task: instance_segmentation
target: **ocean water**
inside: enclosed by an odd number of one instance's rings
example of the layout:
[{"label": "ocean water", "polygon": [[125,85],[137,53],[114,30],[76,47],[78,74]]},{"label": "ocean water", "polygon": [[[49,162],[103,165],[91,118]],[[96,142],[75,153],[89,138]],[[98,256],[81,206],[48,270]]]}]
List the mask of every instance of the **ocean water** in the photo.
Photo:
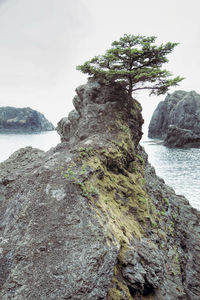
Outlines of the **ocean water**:
[{"label": "ocean water", "polygon": [[178,149],[168,148],[163,145],[161,140],[154,139],[150,139],[146,137],[142,139],[141,145],[144,147],[149,157],[149,161],[155,168],[157,175],[163,178],[167,184],[174,188],[175,192],[180,195],[184,195],[189,201],[192,206],[200,210],[200,149],[193,148],[189,149]]},{"label": "ocean water", "polygon": [[[174,149],[168,148],[163,145],[161,140],[151,139],[143,137],[141,144],[145,149],[149,157],[150,163],[155,167],[157,175],[163,178],[168,185],[172,186],[177,194],[184,195],[190,202],[192,206],[200,210],[200,149]],[[0,162],[5,160],[15,151],[23,147],[30,146],[41,149],[45,151],[49,150],[51,147],[55,146],[60,142],[60,138],[56,131],[49,131],[36,134],[0,134]]]},{"label": "ocean water", "polygon": [[7,159],[12,153],[20,148],[26,147],[27,146],[31,146],[34,148],[38,148],[45,151],[49,150],[52,147],[57,145],[60,141],[60,137],[57,133],[56,131],[48,131],[46,132],[30,134],[0,134],[0,162],[1,162]]}]

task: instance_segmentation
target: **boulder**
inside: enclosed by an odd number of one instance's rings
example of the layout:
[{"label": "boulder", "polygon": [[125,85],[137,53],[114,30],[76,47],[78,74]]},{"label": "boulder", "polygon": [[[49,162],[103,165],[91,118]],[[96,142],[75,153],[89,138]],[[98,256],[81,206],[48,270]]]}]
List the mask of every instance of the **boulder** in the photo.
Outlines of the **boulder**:
[{"label": "boulder", "polygon": [[34,132],[48,131],[53,130],[55,129],[52,123],[49,122],[44,116],[44,115],[28,107],[26,108],[4,107],[0,107],[0,133],[5,133],[9,132],[13,133]]},{"label": "boulder", "polygon": [[90,80],[87,84],[77,89],[78,95],[75,99],[75,110],[59,123],[58,128],[62,142],[47,152],[27,147],[16,152],[7,160],[0,165],[0,299],[27,300],[64,300],[92,300],[143,299],[168,300],[181,299],[200,299],[200,242],[199,238],[200,226],[200,213],[189,205],[188,201],[183,196],[179,196],[158,177],[148,161],[147,155],[139,143],[142,133],[142,123],[141,106],[133,99],[127,98],[126,92],[120,89],[119,84],[109,85],[104,82]]},{"label": "boulder", "polygon": [[200,135],[198,135],[192,132],[191,130],[179,128],[177,126],[173,125],[169,125],[168,129],[167,134],[164,140],[164,145],[169,146],[167,147],[186,148],[196,148],[200,147]]},{"label": "boulder", "polygon": [[[148,136],[152,138],[163,138],[167,137],[164,144],[168,145],[167,141],[175,139],[172,136],[170,139],[170,134],[175,134],[175,131],[169,128],[169,126],[174,125],[178,129],[177,136],[178,140],[177,145],[180,145],[184,147],[184,141],[187,143],[185,147],[192,146],[199,147],[200,129],[200,96],[194,91],[189,92],[181,91],[177,91],[167,95],[164,101],[160,102],[157,107],[152,116],[149,126]],[[176,147],[176,143],[173,143],[168,146],[172,146]],[[188,138],[190,134],[189,141]],[[190,131],[183,131],[188,130]]]}]

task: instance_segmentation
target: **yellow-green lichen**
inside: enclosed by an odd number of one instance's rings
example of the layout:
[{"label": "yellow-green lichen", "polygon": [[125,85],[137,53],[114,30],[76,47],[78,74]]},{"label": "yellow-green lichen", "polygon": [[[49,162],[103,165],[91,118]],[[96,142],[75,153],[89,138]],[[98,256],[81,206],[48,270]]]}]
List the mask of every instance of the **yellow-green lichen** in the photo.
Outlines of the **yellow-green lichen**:
[{"label": "yellow-green lichen", "polygon": [[[133,237],[142,238],[144,223],[141,227],[141,222],[145,223],[145,221],[149,215],[149,197],[145,190],[145,183],[143,179],[143,167],[141,164],[135,169],[130,167],[131,163],[138,159],[135,153],[134,145],[128,134],[124,137],[118,136],[118,143],[117,145],[112,142],[108,148],[96,151],[95,155],[89,157],[83,162],[93,170],[92,174],[88,180],[84,183],[85,189],[89,191],[92,187],[98,191],[98,197],[91,197],[90,201],[92,208],[96,211],[96,215],[99,216],[99,222],[101,223],[109,242],[111,241],[119,246],[123,243],[129,244],[129,242]],[[99,174],[104,174],[100,176]]]},{"label": "yellow-green lichen", "polygon": [[114,277],[111,284],[112,287],[110,288],[109,293],[107,297],[107,300],[125,300],[123,299],[129,300],[133,300],[133,297],[131,296],[128,288],[127,285],[116,279],[118,278]]},{"label": "yellow-green lichen", "polygon": [[123,124],[125,123],[121,121],[123,120],[117,120],[116,124],[117,122],[117,127],[123,132],[127,134],[131,133],[130,132],[130,131],[129,127],[125,124]]},{"label": "yellow-green lichen", "polygon": [[[119,132],[109,144],[106,148],[99,148],[94,150],[80,149],[77,159],[77,166],[66,172],[68,181],[72,177],[73,182],[79,185],[82,195],[88,199],[88,203],[102,227],[108,245],[114,244],[119,250],[118,260],[113,277],[107,300],[121,300],[126,299],[130,300],[134,299],[125,283],[118,273],[120,273],[120,267],[125,261],[126,254],[134,238],[141,239],[144,233],[145,228],[154,223],[157,225],[153,230],[157,231],[158,223],[157,222],[157,215],[153,215],[156,209],[146,191],[144,176],[144,161],[142,157],[136,154],[135,146],[131,137],[130,131],[125,126],[123,122],[118,122]],[[152,299],[145,296],[143,299]],[[86,172],[89,168],[90,172]]]}]

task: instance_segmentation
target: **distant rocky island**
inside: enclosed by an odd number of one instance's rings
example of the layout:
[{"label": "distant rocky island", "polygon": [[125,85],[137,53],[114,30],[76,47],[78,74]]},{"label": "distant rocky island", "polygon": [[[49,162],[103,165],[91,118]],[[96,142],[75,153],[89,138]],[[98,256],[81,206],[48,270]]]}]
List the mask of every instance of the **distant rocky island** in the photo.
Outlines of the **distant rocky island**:
[{"label": "distant rocky island", "polygon": [[164,139],[164,145],[171,147],[179,147],[183,148],[188,147],[200,147],[200,95],[193,91],[188,92],[180,90],[173,93],[166,96],[165,100],[159,103],[157,107],[152,116],[149,126],[148,136],[152,138],[160,138]]},{"label": "distant rocky island", "polygon": [[24,133],[33,132],[50,131],[55,129],[52,123],[51,123],[46,119],[44,115],[39,112],[28,107],[24,108],[17,108],[8,106],[6,107],[0,107],[0,133],[21,133],[26,132]]}]

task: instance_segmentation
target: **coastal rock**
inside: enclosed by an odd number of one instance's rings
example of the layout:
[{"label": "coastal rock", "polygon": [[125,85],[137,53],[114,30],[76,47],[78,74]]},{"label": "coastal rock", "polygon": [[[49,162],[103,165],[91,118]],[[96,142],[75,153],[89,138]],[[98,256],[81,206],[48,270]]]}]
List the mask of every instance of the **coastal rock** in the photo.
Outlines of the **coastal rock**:
[{"label": "coastal rock", "polygon": [[9,132],[13,133],[17,132],[37,132],[54,130],[55,129],[52,123],[49,122],[44,116],[44,115],[28,107],[26,108],[4,107],[0,107],[0,133],[5,133]]},{"label": "coastal rock", "polygon": [[[148,136],[152,138],[164,138],[167,136],[165,143],[167,145],[176,147],[176,142],[168,145],[167,140],[173,140],[175,133],[175,131],[172,132],[172,128],[169,128],[170,124],[176,126],[177,130],[177,139],[183,142],[177,143],[177,144],[183,146],[199,147],[200,131],[200,96],[194,91],[189,92],[181,91],[177,91],[171,94],[168,94],[164,101],[160,102],[157,107],[152,116],[149,126]],[[184,141],[188,144],[183,145]],[[189,130],[187,133],[184,129]],[[172,138],[169,134],[173,134]],[[188,138],[190,134],[189,141]]]},{"label": "coastal rock", "polygon": [[[76,109],[69,113],[68,118],[64,117],[57,125],[57,130],[60,136],[62,142],[70,142],[71,145],[87,138],[95,133],[102,134],[114,130],[116,121],[119,117],[121,115],[122,120],[126,122],[130,128],[134,139],[137,145],[142,136],[141,126],[143,123],[143,119],[141,115],[129,113],[127,108],[128,100],[128,95],[122,88],[120,83],[113,85],[111,85],[104,81],[97,81],[90,79],[87,84],[77,87],[76,91],[77,95],[74,97],[73,102],[75,108]],[[135,103],[129,106],[129,109],[134,109],[135,105],[141,106],[139,104],[135,99]]]},{"label": "coastal rock", "polygon": [[136,100],[130,100],[117,83],[110,86],[103,82],[91,80],[87,84],[77,89],[79,95],[75,97],[75,110],[59,123],[58,130],[63,142],[46,152],[29,147],[16,151],[6,162],[0,163],[0,299],[27,300],[41,299],[46,300],[116,300],[139,299],[172,300],[185,299],[196,300],[200,298],[200,242],[199,238],[200,228],[200,213],[189,205],[188,201],[183,196],[179,196],[156,175],[154,169],[148,162],[147,154],[139,144],[142,122],[141,107]]},{"label": "coastal rock", "polygon": [[167,134],[164,140],[164,144],[169,147],[186,148],[191,148],[200,147],[200,135],[198,135],[192,132],[191,130],[178,128],[177,126],[173,125],[169,125],[168,129]]}]

